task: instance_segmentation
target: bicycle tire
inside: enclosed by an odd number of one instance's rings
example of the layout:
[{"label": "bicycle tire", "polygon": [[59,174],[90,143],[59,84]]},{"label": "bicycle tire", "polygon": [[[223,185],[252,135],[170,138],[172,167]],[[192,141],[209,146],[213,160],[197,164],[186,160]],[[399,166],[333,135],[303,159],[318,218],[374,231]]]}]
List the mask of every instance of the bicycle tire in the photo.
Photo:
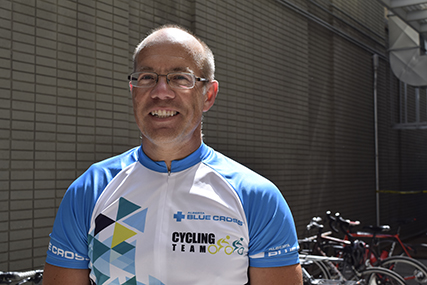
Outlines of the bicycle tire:
[{"label": "bicycle tire", "polygon": [[368,285],[406,285],[405,280],[399,275],[393,271],[389,270],[385,268],[377,267],[373,267],[369,268],[364,270],[365,271],[360,272],[361,276],[361,278],[365,280],[365,284]]},{"label": "bicycle tire", "polygon": [[381,263],[381,267],[385,267],[397,273],[404,278],[406,284],[411,285],[415,285],[425,283],[427,282],[427,267],[419,261],[415,259],[404,256],[394,256],[384,259]]},{"label": "bicycle tire", "polygon": [[301,264],[309,275],[313,278],[316,279],[331,279],[331,276],[325,264],[321,261],[320,261],[305,260],[301,262]]}]

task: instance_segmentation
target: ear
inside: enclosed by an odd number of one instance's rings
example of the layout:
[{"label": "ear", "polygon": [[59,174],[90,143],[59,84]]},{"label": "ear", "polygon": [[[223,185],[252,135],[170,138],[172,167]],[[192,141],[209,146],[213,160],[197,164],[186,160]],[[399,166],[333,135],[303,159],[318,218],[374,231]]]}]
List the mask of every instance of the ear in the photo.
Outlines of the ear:
[{"label": "ear", "polygon": [[203,112],[207,112],[213,105],[215,101],[217,94],[219,90],[219,82],[215,80],[214,80],[210,82],[205,94],[205,100],[204,105]]},{"label": "ear", "polygon": [[133,88],[133,87],[131,83],[131,81],[129,81],[129,87],[131,93]]}]

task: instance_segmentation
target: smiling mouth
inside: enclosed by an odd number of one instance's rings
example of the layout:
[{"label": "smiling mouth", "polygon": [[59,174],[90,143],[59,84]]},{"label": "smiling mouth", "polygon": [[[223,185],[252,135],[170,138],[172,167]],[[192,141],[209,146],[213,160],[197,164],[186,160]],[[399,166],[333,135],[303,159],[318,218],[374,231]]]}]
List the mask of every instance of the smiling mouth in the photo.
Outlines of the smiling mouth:
[{"label": "smiling mouth", "polygon": [[155,110],[155,111],[150,112],[150,116],[151,115],[158,118],[165,118],[172,117],[178,114],[178,112],[174,111],[159,110]]}]

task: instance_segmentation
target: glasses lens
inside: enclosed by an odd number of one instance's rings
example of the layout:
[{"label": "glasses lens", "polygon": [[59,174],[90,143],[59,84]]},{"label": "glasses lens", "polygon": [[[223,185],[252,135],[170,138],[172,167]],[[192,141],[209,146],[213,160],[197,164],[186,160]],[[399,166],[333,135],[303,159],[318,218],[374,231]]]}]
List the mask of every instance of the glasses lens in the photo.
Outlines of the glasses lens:
[{"label": "glasses lens", "polygon": [[[167,74],[167,81],[170,86],[174,88],[185,89],[190,89],[194,87],[196,79],[194,75],[190,73],[174,72],[176,73],[171,73]],[[145,87],[147,88],[155,86],[157,84],[159,76],[166,76],[164,75],[159,75],[153,72],[137,72],[130,75],[130,79],[132,86],[137,87]]]},{"label": "glasses lens", "polygon": [[195,83],[195,76],[189,73],[169,73],[167,77],[169,83],[171,87],[174,87],[184,89],[190,89],[194,87]]},{"label": "glasses lens", "polygon": [[157,74],[155,73],[145,72],[142,72],[138,73],[133,73],[131,76],[131,83],[133,86],[140,87],[150,87],[155,85],[157,81]]}]

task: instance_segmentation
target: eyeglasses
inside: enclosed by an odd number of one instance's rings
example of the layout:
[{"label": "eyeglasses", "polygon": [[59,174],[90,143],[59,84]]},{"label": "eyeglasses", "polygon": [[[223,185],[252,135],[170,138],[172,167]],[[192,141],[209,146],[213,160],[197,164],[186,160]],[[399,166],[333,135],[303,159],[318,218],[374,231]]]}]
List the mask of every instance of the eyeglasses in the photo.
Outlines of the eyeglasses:
[{"label": "eyeglasses", "polygon": [[130,80],[130,84],[134,87],[143,88],[147,88],[154,87],[158,82],[160,76],[166,76],[166,80],[171,88],[184,89],[192,89],[195,85],[196,81],[206,82],[210,80],[204,78],[196,77],[194,74],[181,72],[175,72],[169,73],[165,75],[160,75],[154,72],[136,72],[129,75],[128,78]]}]

